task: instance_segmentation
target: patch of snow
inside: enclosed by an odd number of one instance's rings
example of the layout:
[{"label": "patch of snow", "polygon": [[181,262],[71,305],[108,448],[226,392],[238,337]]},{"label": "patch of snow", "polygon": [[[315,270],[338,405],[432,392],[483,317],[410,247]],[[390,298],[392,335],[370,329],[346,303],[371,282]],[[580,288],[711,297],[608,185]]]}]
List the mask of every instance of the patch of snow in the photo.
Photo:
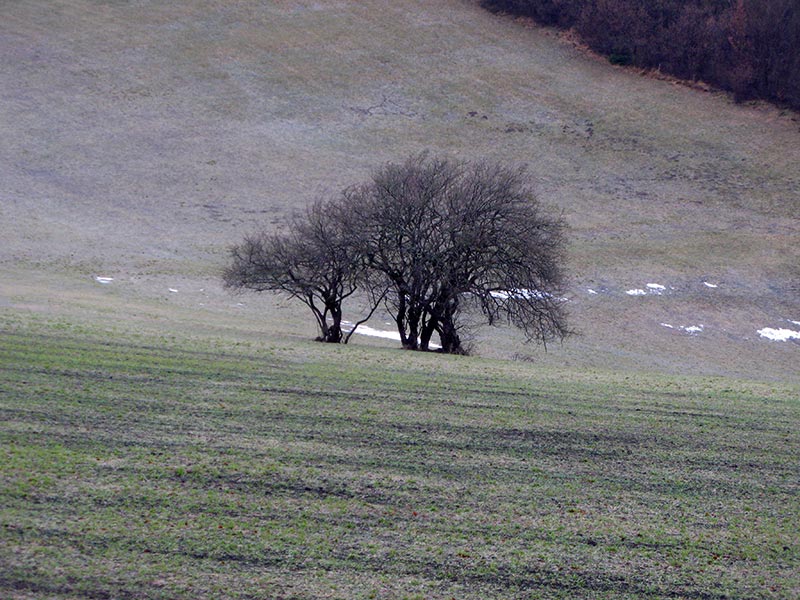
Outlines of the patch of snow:
[{"label": "patch of snow", "polygon": [[109,284],[114,281],[114,278],[108,277],[95,276],[94,278],[98,283],[103,284]]},{"label": "patch of snow", "polygon": [[712,288],[717,288],[720,287],[716,284],[713,284],[705,281],[703,283],[705,286],[714,289]]},{"label": "patch of snow", "polygon": [[599,293],[593,289],[590,288],[586,291],[591,295],[596,295]]},{"label": "patch of snow", "polygon": [[390,331],[380,330],[364,325],[360,325],[356,330],[357,334],[373,337],[377,337],[386,339],[390,339],[400,341],[401,339],[399,332],[395,331]]},{"label": "patch of snow", "polygon": [[760,336],[773,341],[786,341],[794,339],[800,339],[800,332],[782,328],[778,329],[772,328],[764,328],[757,331]]},{"label": "patch of snow", "polygon": [[665,292],[667,288],[663,285],[656,283],[647,283],[645,287],[648,289],[639,288],[631,289],[625,291],[626,295],[637,296],[643,296],[648,294],[661,295]]},{"label": "patch of snow", "polygon": [[800,321],[788,320],[789,322],[794,324],[798,326],[800,326]]},{"label": "patch of snow", "polygon": [[[376,329],[363,324],[358,326],[355,333],[371,337],[377,337],[385,339],[389,339],[397,341],[401,341],[401,335],[395,330],[389,331]],[[342,324],[343,329],[347,334],[354,328],[354,323],[343,319]],[[432,342],[428,344],[432,348],[440,348],[441,346]],[[393,325],[389,322],[386,322],[386,325]]]},{"label": "patch of snow", "polygon": [[174,288],[168,288],[168,291],[172,293],[178,293],[178,290]]},{"label": "patch of snow", "polygon": [[535,299],[540,299],[553,297],[550,294],[536,290],[520,289],[508,290],[510,291],[500,290],[490,292],[490,296],[500,299],[516,298]]},{"label": "patch of snow", "polygon": [[671,329],[677,329],[692,335],[700,333],[704,331],[704,325],[684,326],[677,326],[677,327],[667,323],[660,323],[661,326]]}]

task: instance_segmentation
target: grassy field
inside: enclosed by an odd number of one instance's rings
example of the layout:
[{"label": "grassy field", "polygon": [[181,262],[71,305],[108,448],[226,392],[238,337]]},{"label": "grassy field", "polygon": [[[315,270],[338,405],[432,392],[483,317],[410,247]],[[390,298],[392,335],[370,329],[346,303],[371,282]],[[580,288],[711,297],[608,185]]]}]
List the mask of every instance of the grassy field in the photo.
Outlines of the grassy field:
[{"label": "grassy field", "polygon": [[556,371],[523,363],[408,353],[387,348],[329,347],[286,337],[257,342],[222,330],[212,335],[133,333],[124,329],[5,315],[0,336],[0,412],[0,595],[4,598],[703,598],[795,598],[800,592],[799,476],[800,416],[797,387],[722,379],[628,376],[602,371]]},{"label": "grassy field", "polygon": [[[546,598],[797,598],[800,594],[800,465],[800,341],[770,341],[757,333],[764,327],[800,330],[800,115],[765,105],[735,105],[728,97],[611,66],[549,31],[485,12],[473,0],[197,1],[18,0],[0,3],[0,294],[0,599],[91,598],[408,598],[423,599]],[[461,159],[487,158],[527,166],[542,202],[562,213],[569,226],[569,315],[578,335],[544,353],[507,328],[475,329],[475,358],[406,354],[387,341],[356,336],[348,348],[309,343],[315,330],[301,307],[266,296],[232,296],[219,285],[227,248],[255,229],[277,229],[287,215],[314,198],[362,180],[376,164],[427,149]],[[370,323],[386,330],[385,314]]]}]

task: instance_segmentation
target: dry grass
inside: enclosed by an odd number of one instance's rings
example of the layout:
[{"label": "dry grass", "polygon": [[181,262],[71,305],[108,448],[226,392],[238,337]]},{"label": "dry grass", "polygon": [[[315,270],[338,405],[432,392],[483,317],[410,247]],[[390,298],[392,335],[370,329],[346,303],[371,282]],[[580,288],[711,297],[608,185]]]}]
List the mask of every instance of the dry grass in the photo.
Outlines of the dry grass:
[{"label": "dry grass", "polygon": [[[548,32],[485,13],[472,2],[293,2],[249,4],[211,1],[187,3],[41,2],[27,0],[3,5],[0,44],[7,59],[0,68],[2,95],[0,259],[5,296],[11,292],[9,280],[61,272],[79,279],[105,273],[125,282],[130,301],[162,299],[167,279],[195,289],[212,289],[227,246],[255,228],[277,226],[286,214],[318,194],[335,191],[366,176],[372,165],[427,148],[466,158],[488,157],[528,165],[543,199],[563,212],[571,227],[576,326],[586,335],[572,347],[570,361],[613,366],[631,343],[631,332],[650,349],[625,366],[724,373],[730,356],[740,356],[729,372],[742,374],[755,356],[753,376],[790,377],[794,371],[785,346],[750,343],[757,329],[800,319],[798,233],[800,134],[796,116],[763,106],[736,106],[724,97],[649,78],[597,61]],[[619,295],[590,303],[581,290],[595,284],[618,290],[648,281],[685,283],[706,277],[724,282],[717,291],[718,321],[732,319],[723,309],[733,301],[752,316],[727,332],[730,352],[711,339],[686,362],[664,338],[652,312],[622,310]],[[269,310],[269,303],[246,301],[267,314],[249,314],[280,330],[286,311]],[[512,356],[524,350],[496,336],[483,345],[485,353]],[[668,305],[671,319],[691,319],[692,300],[674,297]],[[61,291],[43,286],[36,294],[54,299]]]}]

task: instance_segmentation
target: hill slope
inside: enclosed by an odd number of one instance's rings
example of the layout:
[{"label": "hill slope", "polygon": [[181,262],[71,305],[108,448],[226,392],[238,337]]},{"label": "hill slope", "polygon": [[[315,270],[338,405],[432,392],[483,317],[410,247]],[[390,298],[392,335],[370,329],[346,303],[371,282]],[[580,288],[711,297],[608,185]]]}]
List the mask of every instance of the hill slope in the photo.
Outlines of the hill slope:
[{"label": "hill slope", "polygon": [[[155,311],[194,309],[203,320],[228,319],[234,304],[215,282],[227,246],[255,227],[270,226],[312,197],[362,179],[373,164],[427,148],[466,158],[488,157],[529,165],[544,201],[560,207],[571,226],[572,314],[581,336],[543,356],[507,331],[481,332],[479,351],[491,356],[529,356],[552,363],[797,379],[798,341],[772,342],[756,333],[766,327],[799,330],[800,312],[800,130],[795,116],[771,108],[733,105],[727,98],[645,78],[589,58],[549,34],[487,13],[471,2],[287,2],[250,5],[210,0],[188,3],[51,2],[24,0],[0,6],[0,75],[0,238],[0,305],[4,310],[101,311],[116,305],[115,318],[129,318],[132,305]],[[246,297],[236,314],[266,331],[310,333],[301,311]],[[103,287],[92,276],[114,277]]]}]

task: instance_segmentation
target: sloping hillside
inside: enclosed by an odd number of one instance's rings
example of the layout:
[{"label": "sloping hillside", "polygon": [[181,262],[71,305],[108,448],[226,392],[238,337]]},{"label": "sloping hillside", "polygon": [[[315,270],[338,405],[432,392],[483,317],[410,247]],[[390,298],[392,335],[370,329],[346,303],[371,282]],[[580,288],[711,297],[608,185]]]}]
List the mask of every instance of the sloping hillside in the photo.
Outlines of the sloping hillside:
[{"label": "sloping hillside", "polygon": [[362,179],[372,165],[425,149],[465,158],[489,157],[528,165],[545,202],[558,206],[571,226],[572,314],[580,335],[545,355],[506,330],[481,331],[477,346],[481,354],[592,366],[796,379],[800,340],[773,341],[757,333],[765,328],[800,332],[800,127],[797,116],[768,107],[734,105],[727,98],[644,77],[588,57],[546,31],[486,13],[473,2],[456,1],[232,3],[220,0],[189,2],[19,1],[0,6],[0,239],[0,309],[93,315],[103,312],[118,320],[159,313],[165,318],[232,319],[264,333],[311,335],[302,310],[261,299],[228,297],[216,280],[227,246],[257,227],[273,225],[312,197]]}]

